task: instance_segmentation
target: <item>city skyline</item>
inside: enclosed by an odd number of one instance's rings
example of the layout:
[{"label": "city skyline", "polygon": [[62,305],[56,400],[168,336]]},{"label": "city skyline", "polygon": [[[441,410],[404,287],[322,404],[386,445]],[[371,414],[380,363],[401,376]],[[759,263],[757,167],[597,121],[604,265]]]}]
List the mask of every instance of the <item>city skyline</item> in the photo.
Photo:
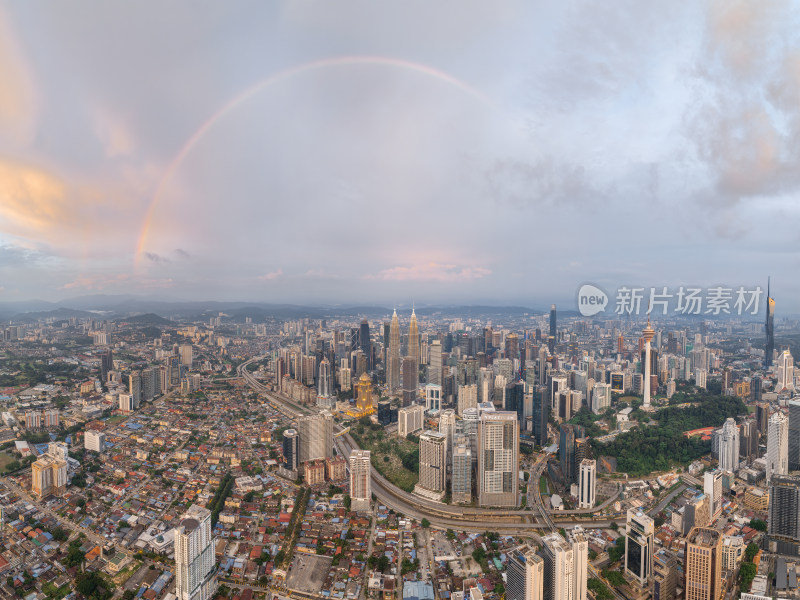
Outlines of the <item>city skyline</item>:
[{"label": "city skyline", "polygon": [[[589,281],[609,290],[621,285],[762,285],[766,273],[792,272],[798,256],[774,242],[793,239],[798,206],[797,133],[796,7],[713,2],[664,7],[506,4],[503,8],[471,4],[454,17],[451,5],[375,8],[357,2],[325,7],[300,2],[264,5],[241,2],[198,10],[194,4],[107,6],[82,9],[16,4],[0,6],[0,71],[6,83],[0,101],[0,302],[33,299],[54,300],[96,293],[301,303],[390,303],[397,298],[427,298],[431,303],[568,305],[579,285]],[[780,275],[772,282],[781,309],[800,300],[800,284]]]}]

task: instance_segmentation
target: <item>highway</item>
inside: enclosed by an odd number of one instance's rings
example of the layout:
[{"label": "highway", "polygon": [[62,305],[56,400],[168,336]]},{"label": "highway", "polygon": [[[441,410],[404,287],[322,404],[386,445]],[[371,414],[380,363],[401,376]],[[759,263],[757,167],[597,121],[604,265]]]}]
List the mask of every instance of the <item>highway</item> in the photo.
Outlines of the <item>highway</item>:
[{"label": "highway", "polygon": [[[533,511],[513,509],[486,509],[443,504],[431,501],[401,490],[384,478],[376,469],[372,466],[372,491],[380,503],[401,514],[421,520],[425,518],[435,526],[479,533],[488,530],[506,534],[518,534],[527,530],[531,532],[542,529],[556,530],[557,525],[539,499],[539,517]],[[302,407],[271,392],[248,371],[246,366],[263,357],[255,357],[237,366],[237,372],[253,390],[265,396],[270,403],[283,414],[294,421],[299,417],[315,413],[310,407]],[[609,527],[611,522],[624,523],[626,519],[583,518],[579,515],[564,515],[565,520],[558,519],[558,524],[566,526],[583,525],[589,527]],[[335,435],[334,442],[340,455],[346,457],[358,446],[350,435],[344,432],[345,427],[335,424]],[[528,483],[538,488],[538,476]],[[538,466],[539,475],[547,462],[543,461]]]}]

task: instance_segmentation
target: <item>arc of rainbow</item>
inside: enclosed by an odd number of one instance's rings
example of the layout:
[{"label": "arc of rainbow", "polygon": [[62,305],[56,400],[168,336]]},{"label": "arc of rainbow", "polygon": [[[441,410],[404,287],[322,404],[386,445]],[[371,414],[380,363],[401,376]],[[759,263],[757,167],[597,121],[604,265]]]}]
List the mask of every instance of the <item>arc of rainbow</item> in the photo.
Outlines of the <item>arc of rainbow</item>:
[{"label": "arc of rainbow", "polygon": [[283,70],[255,84],[232,99],[201,125],[186,142],[170,163],[160,179],[147,209],[136,247],[134,261],[134,268],[137,273],[140,269],[154,215],[166,186],[183,161],[191,152],[195,146],[214,126],[218,121],[267,87],[306,72],[328,68],[352,65],[372,65],[404,69],[426,75],[453,86],[471,96],[482,104],[491,106],[489,99],[479,91],[453,76],[447,73],[426,65],[402,59],[384,57],[362,56],[345,56],[318,60],[306,63]]}]

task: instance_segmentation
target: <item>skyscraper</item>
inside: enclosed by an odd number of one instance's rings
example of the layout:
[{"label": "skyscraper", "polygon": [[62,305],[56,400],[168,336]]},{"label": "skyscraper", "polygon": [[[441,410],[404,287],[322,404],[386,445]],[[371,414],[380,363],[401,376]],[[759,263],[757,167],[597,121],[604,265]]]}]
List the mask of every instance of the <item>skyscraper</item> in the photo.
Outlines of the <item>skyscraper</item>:
[{"label": "skyscraper", "polygon": [[560,427],[559,454],[561,470],[566,482],[571,483],[575,482],[577,478],[575,454],[576,448],[576,440],[585,437],[585,431],[582,426],[571,424],[562,424]]},{"label": "skyscraper", "polygon": [[359,347],[366,357],[367,361],[367,370],[372,370],[374,367],[372,359],[372,347],[370,337],[370,332],[369,323],[365,317],[360,323],[359,332]]},{"label": "skyscraper", "polygon": [[394,392],[400,388],[400,335],[398,318],[395,308],[391,321],[389,333],[388,366],[387,364],[387,384],[390,392]]},{"label": "skyscraper", "polygon": [[299,463],[320,458],[328,458],[332,456],[333,446],[333,418],[331,413],[324,411],[320,413],[299,418],[297,422],[297,429],[299,436]]},{"label": "skyscraper", "polygon": [[772,475],[782,475],[788,473],[788,420],[785,414],[781,412],[776,412],[770,417],[769,421],[767,438],[766,471],[766,480],[769,485]]},{"label": "skyscraper", "polygon": [[544,600],[575,600],[576,567],[573,549],[559,533],[552,533],[542,537],[542,555],[544,566],[544,579],[543,594]]},{"label": "skyscraper", "polygon": [[418,366],[415,360],[412,356],[407,356],[402,359],[402,386],[403,390],[402,401],[402,406],[409,406],[416,400],[418,385]]},{"label": "skyscraper", "polygon": [[214,540],[211,529],[211,511],[196,504],[189,508],[174,531],[174,548],[176,572],[176,595],[179,600],[207,600],[213,597],[217,587]]},{"label": "skyscraper", "polygon": [[419,437],[419,481],[414,489],[414,493],[429,498],[437,500],[441,499],[446,489],[446,436],[442,433],[435,431],[425,431]]},{"label": "skyscraper", "polygon": [[544,561],[529,547],[524,547],[513,550],[509,555],[507,570],[506,600],[543,600],[544,566]]},{"label": "skyscraper", "polygon": [[645,512],[628,509],[627,514],[627,521],[625,545],[625,572],[638,581],[641,586],[646,586],[652,573],[652,567],[654,536],[654,521]]},{"label": "skyscraper", "polygon": [[721,597],[722,535],[718,530],[702,527],[695,527],[690,532],[685,543],[684,569],[685,581],[685,600],[717,600]]},{"label": "skyscraper", "polygon": [[501,411],[483,412],[480,416],[478,431],[478,502],[479,506],[508,507],[516,507],[518,500],[519,454],[519,424],[516,413]]},{"label": "skyscraper", "polygon": [[722,435],[720,439],[719,458],[719,469],[722,471],[728,471],[734,473],[738,471],[739,461],[739,448],[740,444],[739,437],[739,430],[733,418],[728,418],[723,425],[722,430]]},{"label": "skyscraper", "polygon": [[[709,521],[713,520],[714,516],[721,510],[722,488],[722,472],[719,468],[712,471],[706,471],[703,475],[703,489],[704,493],[708,499],[708,503]],[[706,523],[702,523],[704,526]]]},{"label": "skyscraper", "polygon": [[471,501],[472,491],[472,458],[471,443],[469,437],[464,435],[459,435],[455,437],[453,449],[451,453],[452,457],[451,464],[451,500],[455,503],[467,503]]},{"label": "skyscraper", "polygon": [[319,364],[318,385],[318,396],[322,398],[329,398],[332,394],[331,371],[329,362],[327,358],[323,358]]},{"label": "skyscraper", "polygon": [[643,335],[645,342],[645,357],[643,373],[644,382],[643,407],[649,407],[651,399],[650,397],[651,389],[650,391],[651,382],[650,378],[651,370],[651,360],[650,356],[651,352],[651,342],[656,332],[651,328],[649,317],[648,318],[647,326],[643,331]]},{"label": "skyscraper", "polygon": [[775,391],[779,393],[784,392],[794,392],[793,357],[788,349],[784,349],[779,355],[777,365],[777,381],[775,387]]},{"label": "skyscraper", "polygon": [[596,461],[591,459],[583,459],[580,464],[579,483],[579,503],[578,508],[593,508],[596,500]]},{"label": "skyscraper", "polygon": [[420,344],[417,320],[414,307],[412,309],[412,313],[410,321],[408,343],[408,351],[407,355],[414,360],[415,367],[418,369],[420,362]]},{"label": "skyscraper", "polygon": [[294,429],[286,429],[283,434],[282,447],[284,459],[284,465],[287,470],[294,471],[298,469],[299,465],[299,433]]},{"label": "skyscraper", "polygon": [[654,580],[653,593],[653,600],[675,600],[678,577],[677,561],[674,554],[662,548],[655,553],[653,561],[653,576]]},{"label": "skyscraper", "polygon": [[796,399],[788,401],[788,470],[800,470],[800,399]]},{"label": "skyscraper", "polygon": [[768,531],[770,551],[795,556],[800,552],[800,476],[774,475],[770,483]]},{"label": "skyscraper", "polygon": [[549,336],[555,339],[557,336],[557,323],[556,304],[552,304],[551,306],[549,322]]},{"label": "skyscraper", "polygon": [[766,308],[765,323],[765,335],[766,333],[765,347],[764,367],[767,369],[773,365],[774,346],[774,321],[775,303],[770,294],[770,283],[768,277],[768,284]]},{"label": "skyscraper", "polygon": [[427,370],[427,383],[431,384],[442,385],[442,348],[440,340],[433,340],[430,345],[430,358]]},{"label": "skyscraper", "polygon": [[351,510],[356,511],[368,511],[370,507],[371,497],[371,476],[370,469],[371,465],[370,458],[370,451],[364,450],[353,450],[349,456],[350,482]]}]

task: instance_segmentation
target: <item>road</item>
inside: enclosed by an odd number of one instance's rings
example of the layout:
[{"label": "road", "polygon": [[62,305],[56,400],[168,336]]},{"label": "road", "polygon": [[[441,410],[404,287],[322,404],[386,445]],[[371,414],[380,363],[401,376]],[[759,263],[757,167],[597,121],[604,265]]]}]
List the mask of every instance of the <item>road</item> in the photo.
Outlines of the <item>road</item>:
[{"label": "road", "polygon": [[650,517],[655,517],[659,513],[676,497],[682,493],[689,486],[682,484],[661,500],[656,506],[652,508],[647,512]]},{"label": "road", "polygon": [[[557,524],[540,501],[539,512],[544,523],[540,523],[534,512],[523,510],[486,509],[446,505],[427,500],[399,489],[384,478],[373,467],[371,471],[372,491],[381,503],[397,512],[421,520],[426,517],[434,526],[478,533],[488,530],[511,534],[522,530],[555,529]],[[280,398],[255,379],[246,366],[263,357],[256,357],[239,365],[237,371],[251,388],[261,394],[286,416],[293,420],[316,411],[309,407],[301,407],[286,399]],[[558,523],[566,526],[583,525],[590,527],[609,527],[611,522],[624,523],[625,519],[613,518],[582,518],[578,515],[565,515],[566,519],[558,519]],[[358,446],[348,433],[334,438],[334,442],[340,455],[346,457]],[[336,424],[334,433],[339,434],[344,428]],[[528,483],[538,488],[538,477]],[[543,470],[545,462],[538,467]]]}]

